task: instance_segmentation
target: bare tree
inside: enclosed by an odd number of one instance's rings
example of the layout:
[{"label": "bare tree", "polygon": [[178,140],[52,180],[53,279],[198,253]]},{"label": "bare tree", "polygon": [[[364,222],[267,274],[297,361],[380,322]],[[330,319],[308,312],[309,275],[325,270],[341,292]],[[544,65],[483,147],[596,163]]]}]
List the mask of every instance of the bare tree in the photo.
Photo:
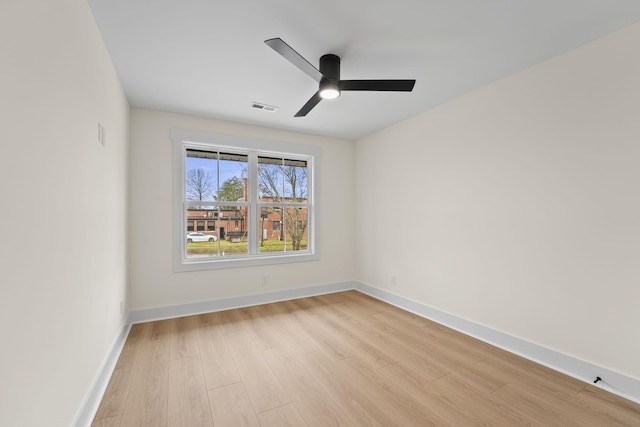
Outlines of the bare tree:
[{"label": "bare tree", "polygon": [[209,172],[202,168],[197,169],[189,169],[186,174],[186,191],[188,200],[196,200],[200,201],[205,200],[212,200],[215,196],[215,187],[213,178]]},{"label": "bare tree", "polygon": [[[287,165],[285,160],[285,164],[276,164],[260,163],[258,170],[259,189],[262,197],[266,197],[270,199],[275,203],[281,202],[294,203],[306,201],[307,197],[307,170],[306,165],[297,165],[293,164]],[[303,214],[303,208],[288,207],[280,212],[281,220],[284,218],[286,229],[292,240],[293,250],[301,250],[301,242],[308,225],[307,215]]]}]

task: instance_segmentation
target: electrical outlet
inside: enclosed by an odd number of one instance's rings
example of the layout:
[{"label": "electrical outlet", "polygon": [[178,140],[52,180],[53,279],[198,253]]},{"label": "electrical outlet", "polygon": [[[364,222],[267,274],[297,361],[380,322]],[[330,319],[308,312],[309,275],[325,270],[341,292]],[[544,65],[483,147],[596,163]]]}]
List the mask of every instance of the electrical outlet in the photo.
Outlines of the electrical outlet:
[{"label": "electrical outlet", "polygon": [[395,275],[391,275],[390,278],[390,282],[392,287],[396,287],[397,283],[397,280]]},{"label": "electrical outlet", "polygon": [[124,302],[122,299],[120,302],[120,315],[123,315],[124,313]]},{"label": "electrical outlet", "polygon": [[261,285],[264,286],[268,285],[269,281],[268,279],[268,275],[262,275],[261,278]]}]

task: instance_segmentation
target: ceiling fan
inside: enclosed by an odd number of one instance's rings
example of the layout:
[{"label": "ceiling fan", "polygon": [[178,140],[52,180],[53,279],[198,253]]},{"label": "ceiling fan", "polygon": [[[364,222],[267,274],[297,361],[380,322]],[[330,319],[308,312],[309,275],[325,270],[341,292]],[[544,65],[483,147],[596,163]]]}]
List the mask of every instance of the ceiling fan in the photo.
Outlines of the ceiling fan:
[{"label": "ceiling fan", "polygon": [[294,65],[319,83],[319,89],[295,115],[296,118],[305,116],[323,99],[333,99],[338,97],[342,91],[396,91],[411,92],[416,80],[340,80],[340,57],[333,54],[325,54],[320,59],[319,70],[315,67],[280,38],[265,40],[266,44]]}]

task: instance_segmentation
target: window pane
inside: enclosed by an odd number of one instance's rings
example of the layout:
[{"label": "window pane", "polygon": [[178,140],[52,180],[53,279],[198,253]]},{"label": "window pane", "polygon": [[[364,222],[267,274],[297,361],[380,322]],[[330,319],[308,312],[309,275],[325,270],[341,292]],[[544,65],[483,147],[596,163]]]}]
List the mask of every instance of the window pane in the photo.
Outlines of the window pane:
[{"label": "window pane", "polygon": [[201,150],[190,150],[187,153],[185,165],[186,174],[185,181],[185,193],[188,200],[217,201],[245,201],[247,188],[246,179],[248,156],[243,154],[220,152],[212,152]]},{"label": "window pane", "polygon": [[220,153],[219,167],[220,175],[220,186],[217,195],[217,201],[228,201],[235,202],[247,200],[247,185],[246,178],[248,167],[248,156],[244,155],[224,153]]},{"label": "window pane", "polygon": [[258,184],[259,196],[262,202],[280,202],[282,199],[284,191],[284,180],[282,170],[282,159],[265,157],[258,157]]},{"label": "window pane", "polygon": [[[217,234],[214,230],[207,230],[205,233],[205,219],[213,217],[215,211],[212,207],[204,208],[200,206],[191,206],[187,211],[187,233],[185,241],[186,247],[186,253],[188,258],[194,258],[210,256],[217,256],[218,253]],[[194,224],[196,228],[194,231]]]},{"label": "window pane", "polygon": [[233,254],[246,254],[248,251],[248,243],[249,234],[247,229],[248,225],[248,207],[235,205],[221,208],[219,220],[219,231],[222,243],[224,241],[224,252],[226,255]]},{"label": "window pane", "polygon": [[260,209],[260,214],[258,222],[260,241],[260,252],[286,252],[304,250],[308,249],[308,208],[288,208],[268,207],[262,206]]},{"label": "window pane", "polygon": [[[246,226],[246,208],[237,206],[226,209],[217,209],[213,207],[203,208],[193,206],[187,210],[187,233],[185,241],[186,249],[186,258],[193,259],[208,257],[223,257],[248,255],[248,248]],[[194,223],[198,230],[194,232]]]},{"label": "window pane", "polygon": [[308,246],[308,208],[289,208],[291,207],[285,209],[284,224],[287,242],[291,244],[291,249],[287,246],[287,250],[292,250],[296,251],[301,250],[307,250]]},{"label": "window pane", "polygon": [[285,236],[282,232],[282,208],[261,206],[259,210],[260,212],[258,223],[260,242],[259,247],[261,252],[285,252]]},{"label": "window pane", "polygon": [[287,202],[298,203],[306,203],[307,199],[307,164],[303,161],[290,161],[285,160],[282,169],[284,177],[284,197]]},{"label": "window pane", "polygon": [[192,153],[188,153],[185,162],[185,192],[187,200],[206,201],[213,201],[215,197],[217,189],[217,158],[209,158],[202,156],[197,157]]}]

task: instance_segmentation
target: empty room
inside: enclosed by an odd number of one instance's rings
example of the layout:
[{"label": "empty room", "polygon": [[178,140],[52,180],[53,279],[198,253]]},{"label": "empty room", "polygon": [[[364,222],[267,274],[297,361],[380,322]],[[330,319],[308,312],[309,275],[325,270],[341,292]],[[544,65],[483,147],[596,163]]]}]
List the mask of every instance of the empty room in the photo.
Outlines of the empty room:
[{"label": "empty room", "polygon": [[0,360],[0,427],[218,426],[529,426],[640,426],[640,3],[634,0],[283,1],[153,0],[3,0],[0,4],[0,114],[4,139],[0,149],[0,190],[4,201],[0,224],[0,314],[3,342]]}]

